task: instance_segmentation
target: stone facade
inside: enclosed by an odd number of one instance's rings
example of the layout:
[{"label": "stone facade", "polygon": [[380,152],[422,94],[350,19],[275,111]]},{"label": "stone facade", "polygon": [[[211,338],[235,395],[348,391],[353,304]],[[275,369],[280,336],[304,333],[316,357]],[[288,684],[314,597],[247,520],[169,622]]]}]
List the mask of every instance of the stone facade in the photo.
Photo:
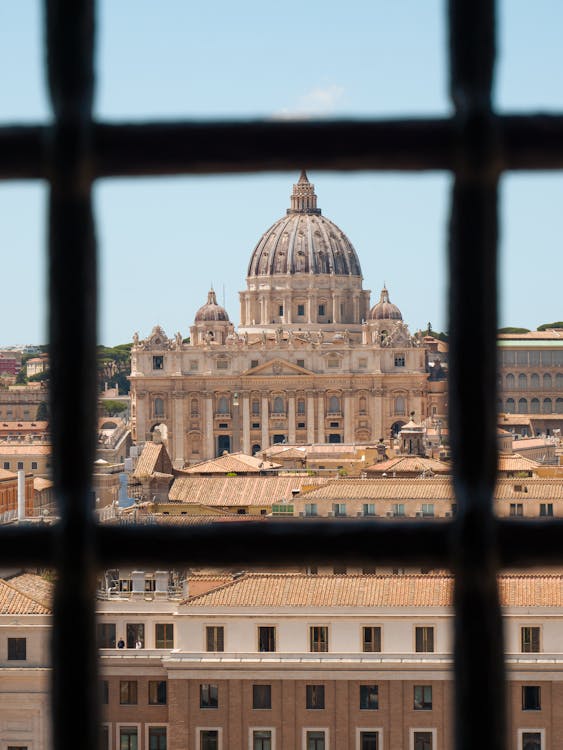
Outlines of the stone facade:
[{"label": "stone facade", "polygon": [[158,325],[145,340],[134,335],[131,368],[132,429],[136,442],[148,440],[158,426],[176,468],[210,459],[228,450],[253,454],[281,441],[292,444],[327,443],[371,443],[398,431],[414,412],[418,421],[426,418],[446,420],[446,375],[428,341],[421,334],[411,335],[398,307],[390,302],[388,289],[383,288],[379,302],[370,308],[369,291],[362,289],[361,267],[353,245],[338,227],[321,215],[312,186],[303,172],[294,189],[287,215],[274,224],[259,241],[248,265],[247,290],[241,293],[241,324],[237,332],[211,289],[207,302],[197,311],[187,344],[180,333],[170,339]]}]

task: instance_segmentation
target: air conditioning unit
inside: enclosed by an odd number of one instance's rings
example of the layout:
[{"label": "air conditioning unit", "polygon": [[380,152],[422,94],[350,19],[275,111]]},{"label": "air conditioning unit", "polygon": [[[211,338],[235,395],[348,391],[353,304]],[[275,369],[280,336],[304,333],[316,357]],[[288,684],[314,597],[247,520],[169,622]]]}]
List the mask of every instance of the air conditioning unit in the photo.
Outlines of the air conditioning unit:
[{"label": "air conditioning unit", "polygon": [[330,517],[334,517],[335,515],[334,511],[328,511],[327,516]]},{"label": "air conditioning unit", "polygon": [[387,511],[385,515],[390,518],[394,517],[394,511]]},{"label": "air conditioning unit", "polygon": [[418,518],[422,518],[424,515],[422,511],[419,511],[414,515]]}]

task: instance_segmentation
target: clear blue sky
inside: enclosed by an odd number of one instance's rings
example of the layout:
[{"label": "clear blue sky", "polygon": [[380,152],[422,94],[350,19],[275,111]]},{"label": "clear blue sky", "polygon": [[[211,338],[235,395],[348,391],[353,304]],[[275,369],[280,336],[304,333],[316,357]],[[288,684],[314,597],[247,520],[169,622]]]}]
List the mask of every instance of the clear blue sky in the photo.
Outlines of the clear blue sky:
[{"label": "clear blue sky", "polygon": [[[194,3],[183,0],[101,0],[98,13],[96,114],[110,120],[188,117],[280,117],[433,115],[448,113],[444,3],[433,0],[364,0],[267,3],[249,0]],[[110,345],[130,340],[135,329],[144,337],[157,322],[171,335],[178,329],[185,335],[212,282],[235,324],[239,319],[238,291],[244,289],[247,261],[262,232],[285,212],[296,173],[247,176],[102,181],[95,187],[101,262],[100,341]],[[310,172],[324,213],[343,229],[356,247],[373,304],[384,281],[413,331],[431,321],[435,329],[445,329],[445,243],[449,178],[443,175],[349,174]],[[502,189],[501,324],[531,327],[563,318],[561,295],[563,216],[563,174],[521,175],[504,179]],[[554,0],[506,0],[499,4],[500,30],[495,102],[503,110],[563,111],[563,4]],[[44,238],[46,193],[43,184],[0,182],[2,323],[0,344],[45,342]],[[36,0],[0,3],[0,122],[37,122],[49,117],[42,67],[41,4]]]}]

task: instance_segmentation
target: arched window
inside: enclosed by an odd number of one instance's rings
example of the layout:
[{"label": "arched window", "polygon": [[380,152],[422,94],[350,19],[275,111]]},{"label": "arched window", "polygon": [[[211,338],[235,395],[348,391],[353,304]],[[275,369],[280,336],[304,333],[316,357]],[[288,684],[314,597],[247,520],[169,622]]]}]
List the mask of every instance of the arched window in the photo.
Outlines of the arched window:
[{"label": "arched window", "polygon": [[531,400],[530,407],[530,412],[536,414],[540,413],[540,402],[538,398],[534,398]]},{"label": "arched window", "polygon": [[526,375],[524,374],[519,374],[518,379],[518,389],[521,390],[527,390],[528,384],[528,380]]},{"label": "arched window", "polygon": [[509,413],[515,413],[515,402],[513,398],[508,398],[506,402],[506,412]]},{"label": "arched window", "polygon": [[[502,412],[503,407],[503,403],[501,398],[497,399],[497,412]],[[436,407],[433,407],[434,410],[435,410]],[[435,411],[432,413],[435,414]]]},{"label": "arched window", "polygon": [[217,410],[219,414],[228,414],[229,412],[229,403],[227,397],[223,396],[221,396],[218,401],[218,408]]},{"label": "arched window", "polygon": [[253,415],[258,416],[260,413],[260,404],[258,399],[253,399],[252,402],[251,410]]},{"label": "arched window", "polygon": [[164,415],[164,403],[162,398],[158,397],[154,399],[154,416],[157,417],[163,417]]},{"label": "arched window", "polygon": [[528,409],[528,404],[527,399],[523,398],[520,398],[518,402],[518,413],[523,414],[527,413]]},{"label": "arched window", "polygon": [[195,417],[199,416],[199,402],[197,398],[192,398],[190,403],[190,407],[191,417]]},{"label": "arched window", "polygon": [[262,447],[258,444],[254,444],[252,447],[252,455],[255,455],[260,452],[261,448]]},{"label": "arched window", "polygon": [[552,402],[551,398],[544,398],[543,403],[543,413],[547,414],[552,413]]},{"label": "arched window", "polygon": [[556,403],[556,408],[555,410],[557,414],[563,414],[563,398],[557,398]]},{"label": "arched window", "polygon": [[514,390],[515,388],[515,377],[513,374],[509,373],[506,377],[506,389],[509,390]]},{"label": "arched window", "polygon": [[556,376],[555,386],[557,390],[563,390],[563,374],[559,373]]},{"label": "arched window", "polygon": [[304,415],[305,413],[305,401],[302,397],[297,400],[297,414],[300,415]]},{"label": "arched window", "polygon": [[531,381],[531,389],[536,390],[540,389],[540,378],[538,374],[534,373],[535,374],[532,374],[530,379]]},{"label": "arched window", "polygon": [[402,415],[406,414],[405,413],[405,401],[404,397],[400,396],[399,396],[395,398],[395,414]]},{"label": "arched window", "polygon": [[335,414],[340,413],[341,409],[340,400],[337,396],[332,396],[329,398],[328,413]]},{"label": "arched window", "polygon": [[284,414],[285,410],[284,399],[280,396],[275,396],[273,403],[273,413],[278,414]]},{"label": "arched window", "polygon": [[543,388],[546,389],[551,389],[552,387],[552,378],[550,374],[546,372],[543,377]]},{"label": "arched window", "polygon": [[367,413],[367,401],[365,396],[361,396],[359,399],[359,413],[363,415]]}]

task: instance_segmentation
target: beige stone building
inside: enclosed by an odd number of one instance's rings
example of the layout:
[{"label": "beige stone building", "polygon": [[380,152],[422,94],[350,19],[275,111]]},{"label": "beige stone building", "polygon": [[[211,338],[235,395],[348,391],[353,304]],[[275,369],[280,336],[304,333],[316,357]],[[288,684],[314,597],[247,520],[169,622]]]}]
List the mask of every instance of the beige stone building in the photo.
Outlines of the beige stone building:
[{"label": "beige stone building", "polygon": [[410,334],[398,307],[392,303],[385,286],[377,303],[371,307],[369,291],[364,289],[359,258],[348,237],[332,222],[321,214],[313,187],[303,172],[291,195],[291,205],[286,214],[263,234],[251,255],[246,279],[247,289],[240,293],[240,326],[236,331],[225,309],[218,304],[214,290],[196,314],[187,344],[180,333],[170,339],[158,325],[146,339],[134,336],[131,367],[131,398],[133,437],[138,442],[146,441],[158,426],[176,469],[237,450],[252,455],[276,443],[371,443],[398,431],[413,411],[418,421],[426,418],[446,420],[446,377],[434,340]]}]

